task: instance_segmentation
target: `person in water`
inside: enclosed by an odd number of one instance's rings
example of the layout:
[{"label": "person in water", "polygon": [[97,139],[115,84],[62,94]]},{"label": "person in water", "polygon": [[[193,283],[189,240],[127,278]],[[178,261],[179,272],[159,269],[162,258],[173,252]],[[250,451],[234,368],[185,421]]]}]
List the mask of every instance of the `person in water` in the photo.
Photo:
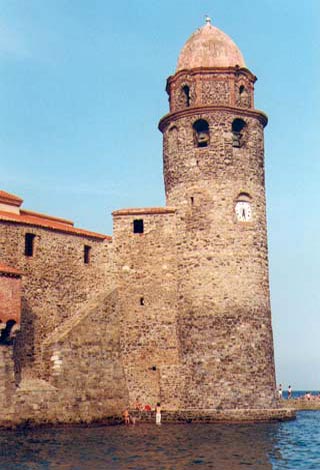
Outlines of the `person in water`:
[{"label": "person in water", "polygon": [[124,423],[125,425],[129,425],[130,423],[130,417],[128,409],[126,408],[123,413]]}]

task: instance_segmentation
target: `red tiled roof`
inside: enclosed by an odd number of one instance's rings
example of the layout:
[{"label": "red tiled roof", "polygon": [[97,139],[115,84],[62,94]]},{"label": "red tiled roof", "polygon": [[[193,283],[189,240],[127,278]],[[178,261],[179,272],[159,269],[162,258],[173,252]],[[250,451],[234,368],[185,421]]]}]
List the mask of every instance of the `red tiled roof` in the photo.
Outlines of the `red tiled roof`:
[{"label": "red tiled roof", "polygon": [[61,232],[68,233],[75,235],[84,236],[101,239],[112,239],[112,237],[107,235],[97,233],[73,227],[72,222],[60,219],[42,214],[35,213],[30,211],[21,210],[19,215],[11,212],[0,211],[0,220],[6,221],[39,227],[46,228]]},{"label": "red tiled roof", "polygon": [[0,190],[0,203],[2,203],[15,206],[20,207],[23,201],[24,200],[15,195],[9,193],[2,190]]},{"label": "red tiled roof", "polygon": [[48,214],[43,214],[36,212],[28,210],[20,209],[20,215],[24,215],[31,216],[43,219],[51,220],[56,222],[66,224],[71,226],[75,226],[74,225],[73,221],[53,216],[47,215]]},{"label": "red tiled roof", "polygon": [[14,268],[8,266],[2,263],[0,263],[0,273],[11,274],[18,275],[16,276],[21,276],[21,271],[18,270]]},{"label": "red tiled roof", "polygon": [[111,212],[113,216],[131,215],[156,214],[160,214],[175,213],[177,209],[170,207],[157,207],[153,208],[134,208],[122,209]]}]

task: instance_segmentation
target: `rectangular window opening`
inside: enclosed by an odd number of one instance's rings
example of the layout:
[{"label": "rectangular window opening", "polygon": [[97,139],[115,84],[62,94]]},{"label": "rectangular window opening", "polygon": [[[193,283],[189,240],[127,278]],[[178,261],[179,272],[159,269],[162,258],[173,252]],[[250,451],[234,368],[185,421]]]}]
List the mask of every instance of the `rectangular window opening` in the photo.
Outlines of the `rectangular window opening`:
[{"label": "rectangular window opening", "polygon": [[25,235],[25,256],[32,257],[34,253],[34,240],[36,235],[35,234],[27,233]]},{"label": "rectangular window opening", "polygon": [[143,233],[144,231],[144,223],[143,219],[135,219],[133,222],[133,232],[136,233]]},{"label": "rectangular window opening", "polygon": [[89,264],[90,262],[90,255],[91,247],[87,245],[85,245],[84,248],[84,262],[85,264]]}]

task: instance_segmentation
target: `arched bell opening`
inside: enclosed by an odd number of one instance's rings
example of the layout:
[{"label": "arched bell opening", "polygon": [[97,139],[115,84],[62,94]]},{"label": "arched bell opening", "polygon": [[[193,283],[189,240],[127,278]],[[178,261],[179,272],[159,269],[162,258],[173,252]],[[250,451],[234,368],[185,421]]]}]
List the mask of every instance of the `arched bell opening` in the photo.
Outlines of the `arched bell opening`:
[{"label": "arched bell opening", "polygon": [[246,125],[245,121],[239,118],[236,118],[232,123],[232,143],[233,147],[239,148],[243,146],[244,140],[244,133],[246,126]]},{"label": "arched bell opening", "polygon": [[198,147],[207,147],[209,144],[210,140],[209,125],[207,121],[203,119],[200,119],[193,123],[194,138],[195,144]]},{"label": "arched bell opening", "polygon": [[238,99],[237,101],[239,106],[247,108],[249,108],[251,103],[250,102],[250,94],[248,90],[245,85],[241,84],[239,87],[238,92]]}]

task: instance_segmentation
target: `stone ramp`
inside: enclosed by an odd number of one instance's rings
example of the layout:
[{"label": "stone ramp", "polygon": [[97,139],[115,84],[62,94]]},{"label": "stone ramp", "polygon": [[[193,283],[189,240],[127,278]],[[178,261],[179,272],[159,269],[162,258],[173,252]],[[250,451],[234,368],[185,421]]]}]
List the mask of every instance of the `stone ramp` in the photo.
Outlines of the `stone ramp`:
[{"label": "stone ramp", "polygon": [[17,391],[18,393],[31,392],[38,392],[43,393],[56,391],[58,389],[46,381],[42,379],[36,378],[32,378],[28,377],[30,378],[23,378],[19,384]]},{"label": "stone ramp", "polygon": [[112,290],[107,293],[101,293],[93,298],[82,307],[78,312],[74,313],[71,317],[67,319],[61,324],[54,329],[47,337],[43,342],[42,349],[44,350],[54,344],[61,342],[86,318],[91,315],[104,304],[108,303],[111,296],[116,295],[116,290]]}]

